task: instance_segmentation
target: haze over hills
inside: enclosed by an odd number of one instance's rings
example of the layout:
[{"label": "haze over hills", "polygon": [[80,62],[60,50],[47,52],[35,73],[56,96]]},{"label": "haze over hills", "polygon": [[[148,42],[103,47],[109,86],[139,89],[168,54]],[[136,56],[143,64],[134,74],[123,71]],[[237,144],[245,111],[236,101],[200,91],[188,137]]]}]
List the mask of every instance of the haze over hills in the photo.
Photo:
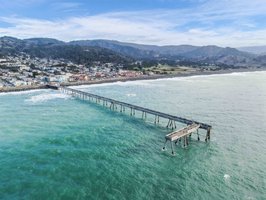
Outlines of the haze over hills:
[{"label": "haze over hills", "polygon": [[247,52],[260,55],[266,55],[266,46],[251,46],[247,47],[242,47],[238,48],[238,50]]},{"label": "haze over hills", "polygon": [[241,51],[237,49],[228,47],[225,48],[212,45],[213,46],[203,46],[181,45],[164,46],[148,45],[130,43],[126,43],[110,40],[84,40],[65,42],[50,38],[34,38],[21,40],[13,37],[0,37],[0,55],[13,55],[21,53],[25,53],[35,57],[60,58],[69,60],[73,62],[82,64],[97,61],[106,62],[127,63],[138,60],[161,61],[171,61],[178,64],[179,62],[186,63],[196,63],[199,65],[213,65],[211,64],[227,67],[265,67],[266,59],[264,56],[251,54],[251,53]]}]

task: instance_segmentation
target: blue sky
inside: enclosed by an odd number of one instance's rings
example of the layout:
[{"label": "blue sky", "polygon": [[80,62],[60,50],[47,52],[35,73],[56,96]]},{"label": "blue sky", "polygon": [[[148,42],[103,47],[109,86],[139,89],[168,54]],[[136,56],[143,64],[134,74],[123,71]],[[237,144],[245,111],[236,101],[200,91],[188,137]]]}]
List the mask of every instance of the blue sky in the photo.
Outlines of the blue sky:
[{"label": "blue sky", "polygon": [[0,36],[8,35],[20,38],[43,37],[51,37],[66,41],[84,39],[108,39],[139,43],[163,45],[180,44],[230,46],[234,47],[256,45],[266,45],[266,0],[159,0],[91,0],[83,1],[79,0],[75,1],[69,0],[14,0],[10,1],[4,0],[0,0]]},{"label": "blue sky", "polygon": [[92,15],[110,12],[138,11],[145,10],[163,9],[182,8],[192,7],[204,1],[182,0],[129,0],[92,0],[84,1],[78,0],[74,1],[68,0],[55,1],[49,0],[30,0],[26,1],[18,0],[9,1],[5,0],[0,0],[1,4],[1,11],[2,15],[17,15],[35,18],[46,19],[50,19],[67,17],[74,16]]}]

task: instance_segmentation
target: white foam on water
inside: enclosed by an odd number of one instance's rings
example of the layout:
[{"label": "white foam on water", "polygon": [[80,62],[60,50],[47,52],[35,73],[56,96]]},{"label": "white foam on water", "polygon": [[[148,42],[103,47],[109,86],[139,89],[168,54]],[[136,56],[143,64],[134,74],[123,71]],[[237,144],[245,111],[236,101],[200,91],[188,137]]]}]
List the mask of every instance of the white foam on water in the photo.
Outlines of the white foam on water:
[{"label": "white foam on water", "polygon": [[[22,91],[12,92],[0,93],[0,96],[14,95],[18,95],[29,94],[38,92],[42,92],[46,91],[42,89],[37,89],[35,90],[30,90]],[[45,90],[48,91],[49,91],[49,89]]]},{"label": "white foam on water", "polygon": [[59,99],[68,99],[72,97],[66,94],[62,94],[58,93],[60,94],[42,94],[30,97],[30,98],[25,100],[25,101],[35,103],[45,102],[50,100]]},{"label": "white foam on water", "polygon": [[155,80],[137,80],[135,81],[120,82],[117,82],[117,85],[125,86],[130,85],[128,86],[137,85],[144,86],[148,86],[152,85],[151,83]]},{"label": "white foam on water", "polygon": [[252,71],[250,72],[234,72],[228,73],[214,74],[210,74],[196,75],[180,77],[164,78],[152,80],[150,81],[159,81],[163,80],[174,81],[182,81],[193,82],[195,80],[206,80],[206,78],[220,77],[235,76],[241,76],[241,77],[249,75],[258,75],[264,73],[265,75],[266,71]]},{"label": "white foam on water", "polygon": [[134,93],[128,93],[130,94],[127,94],[125,95],[129,97],[133,97],[138,96]]},{"label": "white foam on water", "polygon": [[126,82],[119,81],[111,83],[102,83],[90,85],[71,86],[70,88],[75,89],[84,89],[98,87],[102,87],[118,85],[119,86],[154,86],[150,83],[154,81],[155,80],[135,80],[133,81],[124,81]]},{"label": "white foam on water", "polygon": [[244,200],[245,199],[250,200],[254,200],[257,199],[251,196],[245,196]]},{"label": "white foam on water", "polygon": [[152,80],[155,82],[161,81],[163,80],[177,82],[175,81],[189,82],[193,82],[196,80],[194,79],[204,80],[199,78],[202,78],[202,76],[195,75],[195,76],[179,77],[167,78]]},{"label": "white foam on water", "polygon": [[115,83],[98,83],[100,84],[85,85],[71,86],[68,88],[77,89],[83,89],[97,87],[102,87],[110,85],[113,85]]},{"label": "white foam on water", "polygon": [[82,89],[93,88],[97,87],[101,87],[110,86],[118,84],[119,83],[116,82],[112,83],[103,83],[88,85],[84,85],[74,86],[68,87],[74,89],[79,89],[77,90]]},{"label": "white foam on water", "polygon": [[224,174],[224,178],[225,180],[229,180],[230,179],[230,175],[226,174]]}]

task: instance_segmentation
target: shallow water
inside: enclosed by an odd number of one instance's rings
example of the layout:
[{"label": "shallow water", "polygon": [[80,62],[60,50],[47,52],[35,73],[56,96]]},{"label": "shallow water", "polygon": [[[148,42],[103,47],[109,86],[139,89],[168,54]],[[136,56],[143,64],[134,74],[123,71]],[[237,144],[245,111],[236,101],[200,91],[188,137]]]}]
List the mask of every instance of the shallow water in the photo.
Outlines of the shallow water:
[{"label": "shallow water", "polygon": [[[162,121],[160,126],[155,126],[153,122],[154,118],[149,115],[146,123],[141,120],[141,113],[137,113],[135,118],[117,112],[113,112],[99,105],[75,99],[59,92],[50,90],[4,94],[0,95],[0,199],[264,199],[266,195],[266,122],[266,72],[252,72],[232,74],[188,77],[159,80],[151,80],[78,87],[82,90],[153,109],[211,124],[213,128],[210,143],[203,142],[206,131],[200,131],[201,137],[201,142],[196,141],[196,136],[192,136],[189,147],[185,149],[179,145],[175,146],[176,156],[171,156],[169,143],[165,152],[161,151],[164,140],[164,135],[170,131],[164,128],[168,122]],[[178,123],[178,128],[185,126]]]}]

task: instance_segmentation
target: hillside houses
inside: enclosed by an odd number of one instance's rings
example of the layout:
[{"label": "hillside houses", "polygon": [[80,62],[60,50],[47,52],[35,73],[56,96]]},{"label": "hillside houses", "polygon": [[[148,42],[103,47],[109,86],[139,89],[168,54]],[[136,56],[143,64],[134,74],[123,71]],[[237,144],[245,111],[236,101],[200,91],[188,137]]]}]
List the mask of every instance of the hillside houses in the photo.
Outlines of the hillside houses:
[{"label": "hillside houses", "polygon": [[34,86],[45,85],[51,83],[63,83],[84,82],[94,80],[100,80],[112,78],[125,77],[135,77],[140,76],[143,74],[140,72],[131,71],[127,70],[123,70],[123,65],[121,64],[117,65],[113,63],[108,63],[94,62],[89,65],[82,65],[60,59],[36,58],[32,58],[25,54],[17,56],[7,56],[3,58],[0,58],[0,87],[9,87],[30,86]]}]

